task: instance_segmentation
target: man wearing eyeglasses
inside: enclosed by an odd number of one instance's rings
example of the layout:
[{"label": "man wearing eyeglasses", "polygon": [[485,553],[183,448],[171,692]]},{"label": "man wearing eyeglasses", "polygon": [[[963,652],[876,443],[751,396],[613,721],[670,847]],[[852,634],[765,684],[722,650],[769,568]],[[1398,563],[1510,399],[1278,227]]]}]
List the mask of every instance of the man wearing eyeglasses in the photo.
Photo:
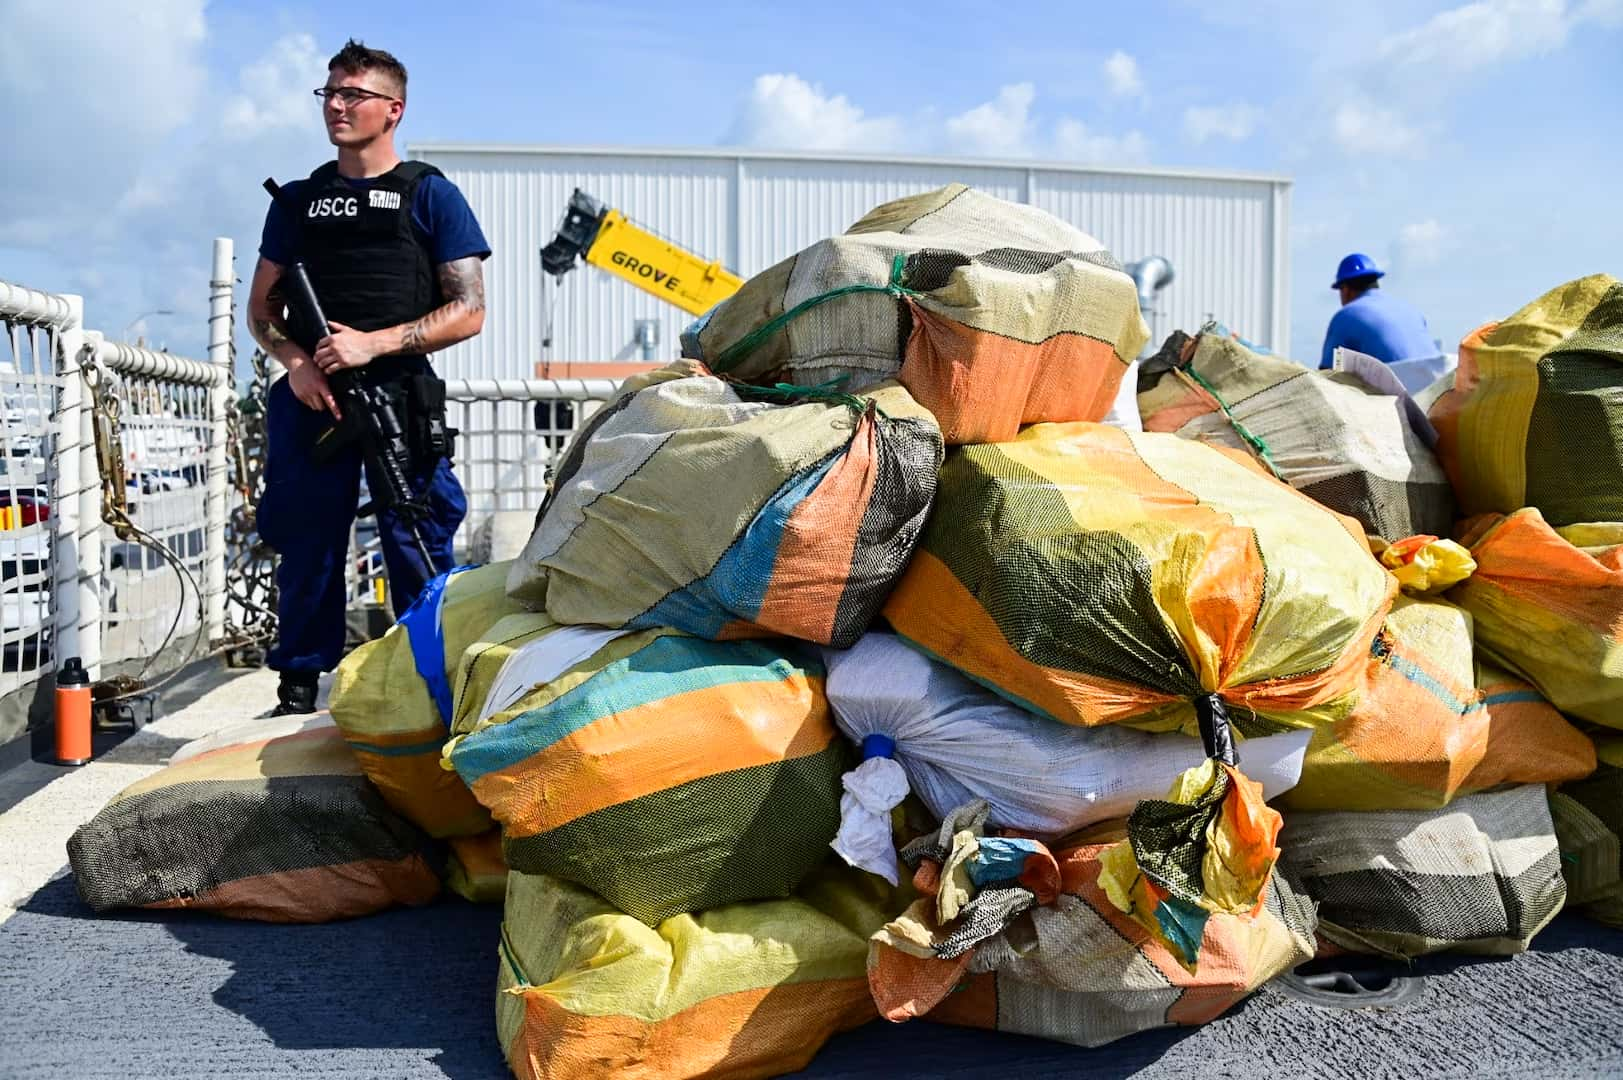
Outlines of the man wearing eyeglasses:
[{"label": "man wearing eyeglasses", "polygon": [[[461,192],[431,164],[401,161],[393,141],[406,105],[407,72],[394,56],[351,40],[330,60],[327,84],[315,91],[336,157],[308,177],[277,188],[266,218],[249,300],[251,330],[262,347],[288,370],[270,389],[267,416],[266,489],[257,510],[260,535],[278,552],[278,640],[268,654],[268,665],[282,674],[274,715],[314,711],[319,675],[338,665],[347,631],[345,566],[363,466],[357,446],[316,450],[343,412],[329,379],[339,374],[385,390],[401,405],[409,431],[424,431],[437,399],[443,429],[443,391],[426,356],[480,333],[486,308],[481,263],[491,250]],[[391,511],[378,511],[378,529],[395,613],[404,612],[430,577],[453,566],[452,538],[466,511],[466,499],[445,451],[413,447],[410,483],[429,511],[419,527],[435,566],[424,567],[407,523]],[[332,331],[325,337],[284,306],[276,289],[284,269],[296,261],[304,263]]]}]

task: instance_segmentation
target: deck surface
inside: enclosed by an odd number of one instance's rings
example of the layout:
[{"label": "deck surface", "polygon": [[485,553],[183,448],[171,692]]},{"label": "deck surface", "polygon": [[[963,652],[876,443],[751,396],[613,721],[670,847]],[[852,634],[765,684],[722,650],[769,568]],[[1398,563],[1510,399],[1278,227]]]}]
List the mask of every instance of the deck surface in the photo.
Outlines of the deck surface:
[{"label": "deck surface", "polygon": [[[508,1074],[494,1035],[493,1004],[500,910],[452,899],[344,923],[289,927],[230,921],[196,913],[136,913],[96,917],[81,903],[66,872],[64,841],[120,788],[155,769],[183,742],[263,710],[274,698],[273,674],[211,672],[168,691],[169,714],[76,771],[30,761],[0,774],[0,1053],[0,1078],[277,1076],[502,1078]],[[1052,1076],[1191,1077],[1574,1077],[1623,1075],[1623,933],[1565,913],[1536,940],[1532,952],[1512,959],[1434,958],[1421,963],[1425,990],[1406,1006],[1344,1011],[1305,1004],[1269,987],[1206,1027],[1147,1032],[1095,1050],[923,1023],[871,1025],[833,1040],[803,1075],[821,1077],[982,1077],[1009,1080]]]}]

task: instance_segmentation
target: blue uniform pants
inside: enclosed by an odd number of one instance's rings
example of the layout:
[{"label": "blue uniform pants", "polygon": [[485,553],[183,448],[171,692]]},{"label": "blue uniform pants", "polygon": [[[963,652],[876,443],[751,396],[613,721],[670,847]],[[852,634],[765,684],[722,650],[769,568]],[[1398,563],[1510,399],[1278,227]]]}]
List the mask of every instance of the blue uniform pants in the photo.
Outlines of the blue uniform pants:
[{"label": "blue uniform pants", "polygon": [[[333,422],[328,414],[309,409],[295,397],[285,377],[271,386],[267,410],[266,486],[258,508],[258,529],[262,539],[278,553],[278,640],[268,653],[268,667],[283,672],[318,673],[334,669],[342,655],[346,632],[345,560],[358,501],[363,456],[353,442],[320,464],[311,459],[314,443]],[[429,514],[418,524],[436,568],[424,568],[406,524],[390,511],[377,514],[379,536],[395,612],[404,612],[430,577],[453,567],[452,537],[466,514],[466,498],[447,460],[442,459],[408,477],[415,491],[424,496]],[[381,490],[369,477],[368,490]]]}]

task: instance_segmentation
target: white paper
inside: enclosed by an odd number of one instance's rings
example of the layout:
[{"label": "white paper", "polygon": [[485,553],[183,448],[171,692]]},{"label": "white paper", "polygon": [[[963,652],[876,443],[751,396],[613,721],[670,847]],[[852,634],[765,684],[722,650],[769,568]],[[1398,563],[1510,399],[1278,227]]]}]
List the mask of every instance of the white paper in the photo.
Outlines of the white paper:
[{"label": "white paper", "polygon": [[585,626],[569,626],[551,632],[524,644],[510,654],[493,683],[479,715],[481,721],[509,708],[534,688],[550,682],[618,638],[637,631]]},{"label": "white paper", "polygon": [[[1343,347],[1334,350],[1333,370],[1348,372],[1381,394],[1397,397],[1402,401],[1417,433],[1435,450],[1439,436],[1424,410],[1413,398],[1412,394],[1426,388],[1440,376],[1447,365],[1447,359],[1440,356],[1434,360],[1410,361],[1389,365],[1372,356]],[[1418,385],[1409,385],[1407,379],[1418,379]]]}]

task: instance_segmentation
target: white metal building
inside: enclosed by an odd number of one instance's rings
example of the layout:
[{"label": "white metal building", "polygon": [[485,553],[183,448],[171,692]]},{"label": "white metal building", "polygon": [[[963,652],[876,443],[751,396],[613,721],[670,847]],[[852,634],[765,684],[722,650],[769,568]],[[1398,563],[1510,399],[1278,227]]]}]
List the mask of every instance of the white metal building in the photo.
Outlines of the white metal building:
[{"label": "white metal building", "polygon": [[423,143],[409,146],[408,156],[433,162],[465,192],[495,251],[485,270],[489,312],[480,337],[449,352],[440,366],[446,377],[529,377],[540,360],[549,308],[553,316],[550,361],[635,361],[643,358],[635,332],[639,319],[659,322],[658,361],[675,358],[688,314],[590,266],[581,265],[558,286],[541,271],[539,249],[553,236],[573,189],[578,187],[651,230],[748,278],[824,237],[839,233],[879,203],[957,181],[1007,199],[1034,203],[1100,239],[1123,263],[1158,254],[1171,261],[1176,276],[1148,315],[1154,345],[1173,329],[1194,330],[1214,316],[1249,340],[1280,349],[1289,341],[1288,221],[1290,180],[1276,176],[1149,169],[1110,169],[1053,163],[815,154],[729,149],[652,150],[617,148]]}]

